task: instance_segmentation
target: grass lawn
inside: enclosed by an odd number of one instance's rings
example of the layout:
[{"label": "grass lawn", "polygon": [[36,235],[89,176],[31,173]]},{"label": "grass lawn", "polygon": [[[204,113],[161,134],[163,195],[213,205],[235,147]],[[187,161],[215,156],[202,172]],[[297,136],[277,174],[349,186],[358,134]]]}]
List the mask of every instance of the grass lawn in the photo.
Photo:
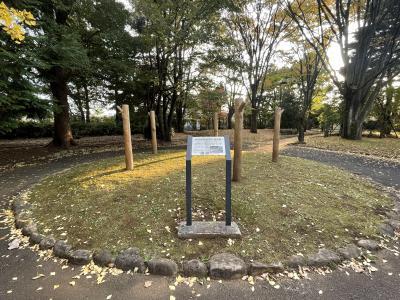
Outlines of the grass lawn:
[{"label": "grass lawn", "polygon": [[320,136],[311,136],[306,138],[306,146],[337,151],[341,151],[359,154],[371,155],[375,156],[400,160],[400,139],[390,138],[383,138],[385,139],[363,137],[362,140],[349,140],[343,139],[338,136],[333,136],[325,138]]},{"label": "grass lawn", "polygon": [[[34,204],[33,214],[39,226],[39,231],[53,234],[57,238],[67,239],[73,246],[91,249],[108,248],[115,253],[130,246],[139,247],[145,258],[158,257],[171,257],[178,261],[184,258],[201,258],[206,260],[213,254],[224,251],[235,253],[246,259],[255,259],[266,262],[285,259],[289,254],[313,252],[322,246],[334,248],[352,241],[356,237],[375,236],[377,226],[383,219],[378,213],[390,208],[392,201],[369,184],[346,172],[303,159],[284,157],[276,164],[270,163],[270,154],[250,152],[244,154],[244,177],[242,183],[234,183],[232,188],[233,218],[239,224],[243,237],[232,244],[225,239],[203,240],[178,240],[176,225],[185,218],[185,167],[185,151],[160,151],[159,155],[135,154],[135,171],[129,172],[124,170],[124,157],[118,157],[76,167],[49,177],[33,188],[29,200]],[[219,157],[193,157],[193,220],[224,220],[225,162]]]}]

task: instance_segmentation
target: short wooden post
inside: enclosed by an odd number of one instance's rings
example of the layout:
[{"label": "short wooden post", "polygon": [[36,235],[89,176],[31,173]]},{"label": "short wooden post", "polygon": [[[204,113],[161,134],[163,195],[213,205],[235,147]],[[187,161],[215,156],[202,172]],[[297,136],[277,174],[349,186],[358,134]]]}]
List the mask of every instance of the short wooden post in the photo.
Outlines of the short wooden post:
[{"label": "short wooden post", "polygon": [[155,111],[151,110],[153,111],[150,111],[150,123],[151,129],[152,145],[153,153],[156,154],[157,154],[157,141],[156,128]]},{"label": "short wooden post", "polygon": [[234,114],[235,118],[234,131],[234,153],[233,172],[232,181],[236,181],[236,182],[240,181],[241,175],[241,171],[242,149],[242,140],[243,118],[243,110],[246,103],[240,99],[235,99],[235,110]]},{"label": "short wooden post", "polygon": [[123,104],[121,110],[121,107],[118,107],[118,109],[121,113],[122,114],[123,126],[124,146],[125,150],[125,157],[126,169],[129,170],[133,170],[133,153],[132,148],[131,133],[130,124],[129,109],[129,105]]},{"label": "short wooden post", "polygon": [[280,133],[281,117],[281,116],[284,110],[279,107],[276,107],[275,109],[274,124],[274,128],[273,145],[272,160],[273,162],[277,162],[278,161],[279,151]]},{"label": "short wooden post", "polygon": [[215,112],[214,114],[214,118],[213,120],[214,124],[213,128],[214,126],[214,136],[218,136],[219,134],[218,130],[219,124],[219,118],[218,114],[219,116],[218,112]]}]

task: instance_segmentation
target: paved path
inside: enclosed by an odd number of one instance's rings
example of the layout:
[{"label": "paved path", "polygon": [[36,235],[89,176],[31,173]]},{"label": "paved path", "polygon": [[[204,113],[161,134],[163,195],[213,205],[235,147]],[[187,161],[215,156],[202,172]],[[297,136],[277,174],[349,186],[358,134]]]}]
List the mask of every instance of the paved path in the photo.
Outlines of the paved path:
[{"label": "paved path", "polygon": [[364,176],[369,177],[373,180],[385,186],[395,188],[396,190],[400,190],[400,163],[384,159],[378,159],[368,156],[347,154],[347,153],[333,151],[329,151],[312,148],[295,146],[291,146],[283,150],[282,154],[290,156],[294,156],[308,159],[324,163],[325,164],[336,166],[349,171]]},{"label": "paved path", "polygon": [[[108,295],[112,295],[112,299],[169,299],[170,295],[174,295],[178,299],[315,299],[400,299],[400,259],[389,252],[382,252],[378,255],[377,264],[378,271],[371,276],[350,271],[348,276],[345,272],[336,271],[326,276],[312,275],[310,280],[297,281],[286,279],[279,282],[281,289],[275,289],[264,282],[257,283],[253,293],[248,283],[239,280],[222,282],[212,281],[210,288],[196,284],[192,288],[180,285],[173,293],[169,289],[170,279],[157,276],[131,275],[125,274],[118,276],[108,276],[105,283],[97,285],[94,279],[87,279],[82,276],[79,280],[71,278],[79,273],[78,269],[69,268],[62,271],[60,264],[50,261],[38,260],[37,254],[28,249],[7,250],[6,236],[10,231],[0,223],[0,299],[106,299]],[[85,156],[65,158],[50,164],[39,165],[21,168],[6,172],[0,174],[0,208],[6,208],[10,197],[39,180],[44,176],[82,162],[92,161],[104,157],[108,157],[116,155],[115,153],[103,153]],[[375,164],[366,164],[363,169],[376,180],[385,183],[385,179],[375,172]],[[153,281],[152,286],[148,288],[144,287],[144,281]],[[286,153],[292,155],[297,155],[296,150],[289,148]],[[36,280],[31,279],[39,273],[46,275]],[[392,186],[399,174],[387,182]],[[391,172],[391,166],[380,170]],[[71,280],[76,282],[75,286],[68,285]],[[347,168],[360,173],[359,169]],[[50,276],[50,272],[55,272],[55,276]],[[60,286],[54,290],[54,285]],[[383,256],[387,262],[382,261]],[[195,296],[200,293],[200,297]]]}]

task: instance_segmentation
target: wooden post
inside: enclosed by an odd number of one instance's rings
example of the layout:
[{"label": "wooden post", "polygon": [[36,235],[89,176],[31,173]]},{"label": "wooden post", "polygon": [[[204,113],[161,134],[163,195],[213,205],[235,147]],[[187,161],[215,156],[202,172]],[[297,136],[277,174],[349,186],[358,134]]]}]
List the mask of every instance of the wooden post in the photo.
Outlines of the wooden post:
[{"label": "wooden post", "polygon": [[214,136],[216,136],[217,138],[218,134],[219,120],[218,112],[215,112],[214,114],[214,118],[213,120],[214,124],[213,128],[214,126]]},{"label": "wooden post", "polygon": [[132,148],[131,133],[130,124],[129,109],[129,105],[123,104],[121,110],[121,107],[118,107],[118,109],[121,113],[122,114],[123,126],[124,146],[125,150],[125,157],[126,169],[129,170],[133,170],[133,155]]},{"label": "wooden post", "polygon": [[241,171],[242,149],[242,140],[243,118],[243,110],[246,103],[240,99],[235,99],[235,110],[234,114],[235,118],[234,131],[234,153],[233,174],[232,181],[236,181],[236,182],[240,181],[241,175]]},{"label": "wooden post", "polygon": [[156,128],[155,111],[151,110],[153,111],[150,111],[150,124],[151,128],[152,144],[153,153],[156,154],[157,154],[157,141]]},{"label": "wooden post", "polygon": [[281,119],[281,115],[284,110],[279,107],[276,107],[275,111],[274,124],[274,128],[273,145],[272,160],[273,162],[277,162],[278,160],[279,152],[280,132]]}]

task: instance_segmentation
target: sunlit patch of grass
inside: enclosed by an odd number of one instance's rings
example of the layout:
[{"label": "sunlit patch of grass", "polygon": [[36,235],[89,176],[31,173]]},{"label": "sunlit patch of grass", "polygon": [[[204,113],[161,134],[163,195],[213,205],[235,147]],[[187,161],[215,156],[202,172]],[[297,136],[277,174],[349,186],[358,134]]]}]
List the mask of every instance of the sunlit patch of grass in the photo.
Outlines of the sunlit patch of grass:
[{"label": "sunlit patch of grass", "polygon": [[[34,212],[41,231],[46,229],[58,238],[65,238],[76,247],[91,248],[107,248],[115,252],[131,246],[139,247],[145,257],[171,257],[179,261],[182,257],[207,259],[217,252],[227,251],[236,253],[247,259],[255,259],[267,262],[283,259],[289,255],[297,253],[308,253],[323,245],[332,249],[352,241],[357,237],[375,236],[377,226],[383,219],[375,213],[389,208],[391,200],[369,184],[346,172],[314,162],[297,158],[281,157],[280,163],[270,163],[270,154],[248,152],[244,154],[243,181],[232,185],[233,219],[238,223],[244,237],[231,245],[225,239],[203,240],[181,240],[177,238],[176,225],[185,218],[185,160],[183,151],[166,152],[162,151],[158,155],[142,154],[135,156],[135,172],[123,172],[123,156],[79,166],[47,178],[32,190],[31,200],[34,204]],[[193,163],[193,220],[224,220],[225,164],[222,157],[195,157]]]},{"label": "sunlit patch of grass", "polygon": [[[111,165],[108,161],[99,162],[97,169],[87,169],[78,176],[72,179],[73,183],[80,185],[83,189],[94,188],[108,190],[113,190],[121,184],[130,182],[133,180],[153,180],[160,177],[164,177],[171,173],[184,169],[185,165],[185,152],[161,152],[158,156],[152,156],[140,154],[135,157],[134,170],[128,172],[125,168],[125,163],[121,160]],[[194,157],[192,163],[193,166],[221,159],[221,157],[215,156],[203,156],[201,157]]]},{"label": "sunlit patch of grass", "polygon": [[338,136],[333,136],[324,138],[320,136],[311,136],[306,138],[306,146],[337,151],[349,152],[359,154],[371,155],[375,156],[400,160],[400,139],[392,138],[373,138],[363,137],[362,140],[351,140],[343,139]]}]

